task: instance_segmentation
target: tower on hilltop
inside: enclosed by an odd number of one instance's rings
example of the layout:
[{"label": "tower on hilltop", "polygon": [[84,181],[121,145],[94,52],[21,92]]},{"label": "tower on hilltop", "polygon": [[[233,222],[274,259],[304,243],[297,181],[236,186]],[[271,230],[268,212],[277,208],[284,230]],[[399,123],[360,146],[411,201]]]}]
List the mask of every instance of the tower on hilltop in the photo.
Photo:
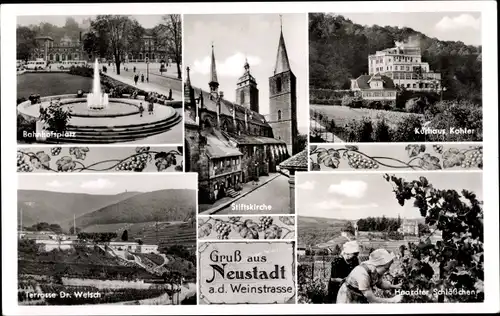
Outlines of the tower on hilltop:
[{"label": "tower on hilltop", "polygon": [[237,82],[236,95],[236,103],[241,105],[255,112],[259,112],[259,92],[255,78],[251,75],[250,70],[250,66],[247,59],[244,65],[245,73],[239,78]]},{"label": "tower on hilltop", "polygon": [[296,139],[298,134],[296,107],[296,78],[291,69],[287,53],[282,27],[281,25],[280,35],[274,72],[273,76],[269,78],[269,93],[270,97],[269,108],[270,106],[269,123],[273,130],[274,138],[282,140],[286,142],[289,151],[293,155],[297,153]]}]

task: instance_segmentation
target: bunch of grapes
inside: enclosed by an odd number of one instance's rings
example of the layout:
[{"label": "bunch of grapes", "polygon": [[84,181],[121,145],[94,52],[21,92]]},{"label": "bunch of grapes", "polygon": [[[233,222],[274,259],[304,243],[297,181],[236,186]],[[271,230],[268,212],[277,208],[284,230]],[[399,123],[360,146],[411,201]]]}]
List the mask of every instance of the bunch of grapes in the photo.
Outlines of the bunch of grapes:
[{"label": "bunch of grapes", "polygon": [[437,144],[433,145],[433,147],[434,151],[435,151],[440,154],[442,154],[443,150],[443,145],[435,145]]},{"label": "bunch of grapes", "polygon": [[33,171],[33,166],[29,163],[26,161],[24,152],[18,151],[17,154],[17,172],[29,172]]},{"label": "bunch of grapes", "polygon": [[369,158],[364,156],[357,153],[349,153],[348,156],[348,165],[356,169],[376,169],[380,166],[375,161]]},{"label": "bunch of grapes", "polygon": [[273,223],[273,221],[272,217],[268,216],[262,216],[258,219],[260,220],[259,226],[259,230],[263,231],[270,227]]},{"label": "bunch of grapes", "polygon": [[118,164],[115,168],[115,170],[120,171],[132,171],[141,172],[145,168],[148,161],[148,154],[140,154],[142,155],[137,155],[132,157],[129,159]]},{"label": "bunch of grapes", "polygon": [[62,148],[60,147],[52,147],[50,150],[52,156],[56,156],[60,154],[62,150]]},{"label": "bunch of grapes", "polygon": [[229,234],[231,231],[231,226],[229,223],[225,223],[221,221],[217,221],[217,222],[215,225],[215,230],[217,233],[217,239],[228,239]]},{"label": "bunch of grapes", "polygon": [[473,151],[466,154],[466,158],[464,160],[461,165],[462,168],[468,168],[472,166],[475,166],[481,168],[483,164],[483,158],[482,147],[478,149]]}]

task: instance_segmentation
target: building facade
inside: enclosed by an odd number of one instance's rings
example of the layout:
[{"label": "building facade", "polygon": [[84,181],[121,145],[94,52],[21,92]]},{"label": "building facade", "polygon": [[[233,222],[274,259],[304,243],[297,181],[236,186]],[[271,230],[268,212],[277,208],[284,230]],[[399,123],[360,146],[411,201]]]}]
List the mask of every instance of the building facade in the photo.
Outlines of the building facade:
[{"label": "building facade", "polygon": [[[290,69],[282,32],[281,31],[276,65],[289,65],[276,67],[269,81],[269,87],[276,87],[279,77],[283,86],[279,93],[271,89],[270,98],[271,121],[267,121],[259,111],[259,101],[257,83],[251,72],[247,61],[243,66],[243,74],[236,83],[236,103],[225,100],[223,91],[219,91],[214,48],[212,45],[210,80],[207,91],[192,86],[188,67],[184,90],[185,108],[185,148],[186,152],[185,165],[186,171],[197,172],[199,187],[199,203],[212,203],[225,196],[236,197],[242,184],[264,175],[278,171],[280,163],[290,157],[293,140],[297,133],[292,131],[297,125],[295,114],[296,95],[295,88],[295,78]],[[276,124],[284,122],[288,122],[282,127]],[[278,111],[282,111],[282,116],[278,119]]]},{"label": "building facade", "polygon": [[369,70],[369,75],[380,74],[392,79],[397,88],[404,88],[408,90],[419,91],[439,91],[441,88],[441,74],[431,71],[428,63],[422,61],[422,56],[420,46],[404,43],[396,42],[395,47],[376,52],[375,54],[368,56]]},{"label": "building facade", "polygon": [[167,53],[167,49],[165,45],[158,43],[152,35],[147,34],[142,37],[141,42],[136,45],[130,51],[126,52],[122,59],[126,62],[158,62],[163,61],[171,63],[172,62]]},{"label": "building facade", "polygon": [[378,73],[371,75],[362,75],[355,79],[351,79],[351,90],[357,95],[366,100],[375,101],[395,101],[397,96],[397,90],[394,84],[393,80],[386,76],[381,75]]},{"label": "building facade", "polygon": [[63,37],[57,44],[50,36],[41,36],[36,38],[37,46],[33,51],[30,58],[32,60],[42,59],[47,62],[58,63],[64,61],[75,61],[88,60],[88,55],[84,52],[80,34],[80,39],[73,39],[67,36]]}]

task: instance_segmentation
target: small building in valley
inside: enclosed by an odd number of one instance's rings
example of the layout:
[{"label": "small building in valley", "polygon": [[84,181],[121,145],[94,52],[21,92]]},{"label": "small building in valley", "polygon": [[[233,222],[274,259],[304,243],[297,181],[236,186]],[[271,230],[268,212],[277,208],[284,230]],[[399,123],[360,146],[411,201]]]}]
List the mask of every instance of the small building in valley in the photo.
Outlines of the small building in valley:
[{"label": "small building in valley", "polygon": [[351,90],[354,91],[355,95],[360,97],[365,100],[378,101],[395,101],[397,94],[397,90],[392,79],[379,73],[371,75],[362,75],[355,79],[351,79]]}]

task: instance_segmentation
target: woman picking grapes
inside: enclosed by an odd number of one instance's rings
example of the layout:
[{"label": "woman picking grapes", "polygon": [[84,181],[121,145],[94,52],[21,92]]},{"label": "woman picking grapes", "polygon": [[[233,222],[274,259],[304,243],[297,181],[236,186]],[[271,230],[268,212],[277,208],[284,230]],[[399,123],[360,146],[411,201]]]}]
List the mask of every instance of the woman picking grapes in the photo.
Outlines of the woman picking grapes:
[{"label": "woman picking grapes", "polygon": [[375,296],[373,292],[373,287],[376,286],[382,289],[400,289],[402,285],[394,285],[382,279],[383,275],[388,271],[394,260],[394,254],[390,253],[384,249],[377,249],[371,253],[368,260],[362,263],[352,270],[340,288],[337,298],[337,304],[377,303],[399,303],[402,299],[402,295],[397,295],[391,298],[383,298]]},{"label": "woman picking grapes", "polygon": [[359,261],[358,257],[359,251],[359,245],[355,240],[344,243],[342,253],[338,256],[334,258],[331,264],[331,274],[330,279],[328,283],[328,301],[331,303],[335,303],[337,298],[338,293],[341,286],[345,279],[355,267],[359,265]]}]

